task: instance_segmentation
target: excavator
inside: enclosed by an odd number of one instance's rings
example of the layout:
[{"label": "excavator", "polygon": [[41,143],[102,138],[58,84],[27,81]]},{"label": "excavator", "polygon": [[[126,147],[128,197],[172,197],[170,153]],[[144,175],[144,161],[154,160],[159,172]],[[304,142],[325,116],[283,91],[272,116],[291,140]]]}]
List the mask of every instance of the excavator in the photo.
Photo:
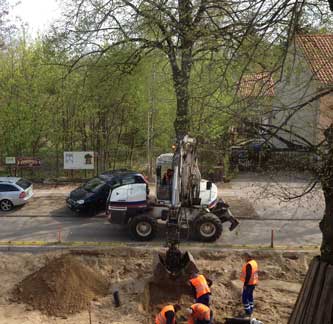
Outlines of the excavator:
[{"label": "excavator", "polygon": [[212,182],[202,179],[198,166],[197,147],[196,140],[186,134],[177,144],[173,153],[161,154],[156,161],[156,195],[155,199],[149,199],[147,193],[147,185],[140,174],[133,172],[124,172],[115,180],[115,186],[110,192],[107,204],[108,221],[113,224],[119,224],[127,226],[132,237],[137,240],[146,241],[153,239],[157,232],[157,225],[162,223],[165,227],[167,253],[160,253],[156,262],[154,276],[160,281],[169,278],[175,279],[198,270],[196,266],[192,255],[188,252],[182,253],[179,248],[183,236],[205,242],[215,242],[222,234],[223,223],[230,222],[230,231],[237,227],[238,222],[232,214],[229,207],[222,199],[218,198],[217,186]]},{"label": "excavator", "polygon": [[178,142],[174,154],[165,155],[158,157],[156,165],[157,184],[156,191],[158,200],[163,198],[163,189],[160,185],[161,171],[163,165],[171,162],[171,168],[173,177],[167,197],[171,200],[162,201],[169,204],[169,208],[166,213],[166,245],[168,249],[165,254],[161,253],[158,256],[159,259],[155,266],[154,273],[155,279],[159,282],[168,278],[174,279],[187,277],[192,273],[199,272],[193,257],[190,252],[186,252],[182,253],[179,248],[181,240],[181,230],[184,224],[191,223],[191,227],[198,236],[204,241],[212,241],[217,239],[222,234],[222,223],[228,221],[232,224],[229,229],[232,230],[238,226],[238,222],[231,213],[228,205],[222,200],[217,198],[217,189],[216,185],[208,181],[201,179],[201,174],[198,165],[197,149],[196,140],[186,134],[183,139]]}]

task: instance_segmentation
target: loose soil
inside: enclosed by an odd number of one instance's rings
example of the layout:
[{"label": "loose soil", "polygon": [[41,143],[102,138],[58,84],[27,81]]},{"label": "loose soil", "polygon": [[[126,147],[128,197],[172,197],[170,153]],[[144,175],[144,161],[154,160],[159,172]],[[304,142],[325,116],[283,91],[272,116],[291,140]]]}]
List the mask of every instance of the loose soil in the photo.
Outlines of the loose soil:
[{"label": "loose soil", "polygon": [[91,301],[101,296],[106,296],[108,289],[108,285],[104,278],[101,274],[95,272],[80,261],[70,255],[65,255],[53,260],[43,267],[30,275],[18,284],[13,293],[13,299],[19,302],[22,302],[29,305],[33,308],[49,315],[60,316],[76,313],[89,307]]},{"label": "loose soil", "polygon": [[[157,250],[132,248],[114,248],[101,251],[77,251],[64,255],[59,252],[55,253],[31,254],[18,253],[12,254],[1,253],[0,274],[0,323],[13,324],[90,324],[89,314],[84,304],[91,300],[91,324],[151,324],[157,312],[167,303],[179,303],[183,306],[178,323],[185,323],[185,307],[189,307],[193,301],[187,286],[168,286],[151,281],[153,257]],[[254,255],[258,262],[260,269],[259,275],[260,281],[255,291],[255,317],[266,324],[270,323],[286,324],[306,273],[309,263],[315,254],[307,252],[293,252],[253,251]],[[242,312],[241,295],[241,283],[238,278],[242,262],[242,251],[217,251],[193,249],[192,253],[201,272],[213,280],[212,293],[212,307],[216,320],[216,324],[225,322],[225,318],[235,316]],[[120,293],[121,307],[114,307],[113,292],[117,289]],[[83,306],[79,309],[71,302],[70,295],[74,295],[76,303]],[[13,300],[13,296],[22,295],[21,304]],[[63,295],[57,293],[58,287],[64,290]],[[50,313],[45,307],[56,307]],[[29,303],[29,290],[34,302]],[[50,300],[48,296],[54,296],[54,300]],[[23,289],[18,293],[18,287]],[[49,302],[42,301],[43,297]],[[81,278],[81,271],[85,273]],[[109,284],[109,289],[104,291]]]}]

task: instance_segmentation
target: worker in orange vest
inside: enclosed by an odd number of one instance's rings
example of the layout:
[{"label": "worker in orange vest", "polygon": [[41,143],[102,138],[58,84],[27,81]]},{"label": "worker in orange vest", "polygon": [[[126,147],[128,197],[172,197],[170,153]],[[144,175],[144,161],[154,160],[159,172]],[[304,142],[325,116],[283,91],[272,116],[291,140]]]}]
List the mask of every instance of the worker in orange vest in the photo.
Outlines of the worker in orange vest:
[{"label": "worker in orange vest", "polygon": [[244,256],[246,263],[243,265],[240,280],[244,283],[243,287],[242,298],[242,302],[244,306],[245,312],[245,316],[249,316],[253,313],[254,305],[253,292],[258,282],[258,265],[256,261],[252,257],[249,253],[245,253]]},{"label": "worker in orange vest", "polygon": [[194,303],[188,310],[189,315],[188,320],[188,324],[211,324],[213,319],[213,315],[212,312],[209,307],[203,304],[199,303]]},{"label": "worker in orange vest", "polygon": [[192,288],[194,297],[196,303],[201,303],[207,306],[209,306],[210,302],[210,298],[211,292],[210,288],[212,284],[212,280],[211,280],[207,278],[203,275],[196,273],[192,273],[189,280],[189,283]]},{"label": "worker in orange vest", "polygon": [[155,324],[176,324],[176,312],[180,310],[181,308],[182,307],[178,304],[174,304],[176,305],[168,305],[164,307],[163,308],[160,313],[156,315],[155,320]]}]

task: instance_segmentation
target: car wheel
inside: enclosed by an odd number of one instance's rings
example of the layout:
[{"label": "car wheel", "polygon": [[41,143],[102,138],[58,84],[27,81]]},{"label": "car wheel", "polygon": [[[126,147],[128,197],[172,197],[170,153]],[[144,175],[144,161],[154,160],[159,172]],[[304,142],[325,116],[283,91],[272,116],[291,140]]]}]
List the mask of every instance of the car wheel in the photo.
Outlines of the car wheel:
[{"label": "car wheel", "polygon": [[97,215],[97,207],[92,205],[93,206],[91,206],[87,209],[86,214],[89,217],[93,217]]},{"label": "car wheel", "polygon": [[78,211],[78,214],[83,217],[92,217],[96,216],[97,213],[95,208],[91,206],[92,207],[87,207],[86,209]]},{"label": "car wheel", "polygon": [[217,216],[212,213],[205,213],[207,214],[200,215],[194,224],[195,235],[198,240],[205,242],[213,242],[217,240],[221,235],[223,226],[221,221]]},{"label": "car wheel", "polygon": [[155,224],[154,220],[150,217],[145,215],[140,215],[138,216],[134,216],[131,221],[130,220],[129,227],[130,233],[133,239],[141,241],[149,241],[153,239],[156,233]]},{"label": "car wheel", "polygon": [[6,199],[3,199],[5,200],[0,201],[0,209],[3,211],[7,211],[5,212],[12,210],[13,208],[13,204],[10,200]]}]

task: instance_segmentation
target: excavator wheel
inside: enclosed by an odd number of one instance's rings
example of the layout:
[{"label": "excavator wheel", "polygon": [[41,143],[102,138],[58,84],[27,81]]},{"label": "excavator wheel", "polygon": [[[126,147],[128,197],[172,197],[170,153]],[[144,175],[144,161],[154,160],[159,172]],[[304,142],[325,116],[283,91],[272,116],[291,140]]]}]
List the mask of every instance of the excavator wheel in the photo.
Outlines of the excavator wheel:
[{"label": "excavator wheel", "polygon": [[154,219],[153,220],[150,216],[144,215],[139,215],[132,218],[129,224],[129,230],[131,235],[134,240],[143,241],[148,241],[152,240],[155,236],[156,232],[156,225]]},{"label": "excavator wheel", "polygon": [[201,214],[194,223],[193,225],[195,234],[195,238],[203,242],[213,242],[215,241],[221,236],[223,227],[221,221],[217,216],[212,213],[208,213],[204,214]]}]

